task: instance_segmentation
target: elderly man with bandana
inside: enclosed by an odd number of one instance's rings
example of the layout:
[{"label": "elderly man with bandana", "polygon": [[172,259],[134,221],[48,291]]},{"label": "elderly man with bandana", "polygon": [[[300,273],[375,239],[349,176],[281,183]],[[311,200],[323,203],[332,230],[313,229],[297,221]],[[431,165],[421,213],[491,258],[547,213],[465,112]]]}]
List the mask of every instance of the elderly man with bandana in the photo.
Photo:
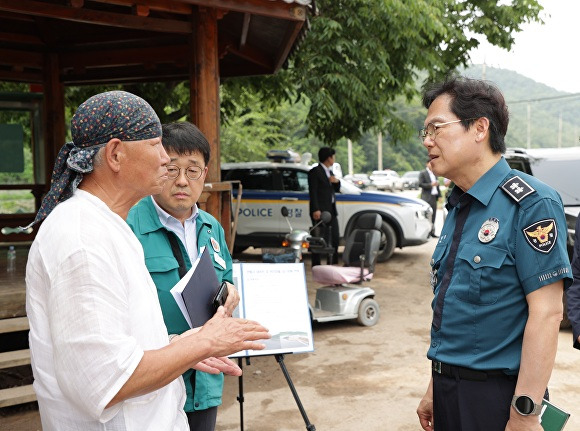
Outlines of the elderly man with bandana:
[{"label": "elderly man with bandana", "polygon": [[44,220],[30,249],[26,273],[27,295],[27,312],[30,323],[30,344],[34,383],[44,430],[156,430],[189,430],[184,408],[185,397],[184,385],[180,375],[190,368],[212,373],[222,372],[238,375],[242,371],[225,356],[241,350],[264,348],[258,340],[269,338],[267,330],[255,322],[228,317],[223,307],[197,332],[189,331],[175,337],[169,342],[154,284],[145,265],[142,247],[125,221],[130,208],[144,196],[160,193],[167,178],[168,156],[161,144],[161,126],[156,114],[144,100],[127,92],[115,91],[94,95],[79,107],[71,122],[73,141],[62,148],[56,160],[50,189],[33,224]]}]

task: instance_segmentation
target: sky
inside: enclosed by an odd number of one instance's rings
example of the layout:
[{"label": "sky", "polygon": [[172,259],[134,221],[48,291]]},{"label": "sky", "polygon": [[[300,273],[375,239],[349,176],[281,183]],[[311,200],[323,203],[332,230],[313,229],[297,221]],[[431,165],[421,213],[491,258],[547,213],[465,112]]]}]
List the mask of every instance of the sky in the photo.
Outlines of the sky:
[{"label": "sky", "polygon": [[580,41],[579,34],[580,0],[539,0],[544,9],[539,16],[545,21],[543,25],[537,23],[525,24],[522,31],[514,35],[515,42],[510,52],[490,45],[487,41],[483,41],[477,49],[470,52],[472,64],[481,64],[485,62],[488,66],[515,71],[527,77],[561,91],[572,93],[580,93]]}]

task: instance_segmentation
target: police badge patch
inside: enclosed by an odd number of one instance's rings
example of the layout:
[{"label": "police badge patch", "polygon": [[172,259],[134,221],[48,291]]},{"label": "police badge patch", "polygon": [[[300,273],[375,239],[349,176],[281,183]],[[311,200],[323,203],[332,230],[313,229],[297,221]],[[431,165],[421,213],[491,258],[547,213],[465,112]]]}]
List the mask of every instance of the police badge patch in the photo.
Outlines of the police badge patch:
[{"label": "police badge patch", "polygon": [[556,243],[557,235],[557,228],[555,219],[544,219],[533,224],[523,229],[523,233],[528,243],[537,251],[544,253],[549,253],[553,248]]}]

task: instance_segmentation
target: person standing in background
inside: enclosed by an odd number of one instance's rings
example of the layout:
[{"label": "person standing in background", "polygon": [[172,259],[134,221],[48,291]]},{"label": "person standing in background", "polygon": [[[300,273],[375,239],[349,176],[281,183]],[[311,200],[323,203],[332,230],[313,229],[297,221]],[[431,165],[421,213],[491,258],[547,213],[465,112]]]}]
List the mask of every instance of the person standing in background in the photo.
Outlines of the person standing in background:
[{"label": "person standing in background", "polygon": [[430,169],[429,161],[427,161],[424,170],[421,171],[419,175],[419,185],[421,188],[421,199],[427,202],[431,207],[433,211],[432,214],[432,229],[429,235],[432,237],[437,238],[435,231],[435,224],[438,201],[441,194],[439,184],[437,178]]},{"label": "person standing in background", "polygon": [[[319,164],[313,168],[308,172],[309,202],[309,211],[313,225],[319,222],[322,212],[327,210],[331,215],[331,221],[327,224],[330,226],[322,226],[325,240],[331,243],[334,250],[334,256],[328,259],[335,264],[338,260],[339,230],[335,193],[340,190],[340,180],[333,173],[331,169],[335,161],[335,150],[328,147],[321,147],[318,153]],[[316,253],[312,253],[312,266],[320,265],[320,255]],[[328,231],[330,227],[330,236]]]},{"label": "person standing in background", "polygon": [[[191,267],[193,263],[205,248],[209,250],[219,282],[226,281],[228,285],[228,295],[225,309],[230,316],[239,303],[239,295],[232,283],[232,260],[226,244],[224,230],[217,220],[210,214],[198,208],[197,203],[202,193],[210,159],[210,145],[200,130],[190,122],[177,122],[162,125],[163,136],[162,143],[170,159],[167,169],[169,178],[160,193],[143,199],[130,210],[127,222],[143,246],[146,265],[156,285],[164,320],[169,334],[178,334],[188,330],[189,326],[173,297],[170,290]],[[187,396],[185,408],[191,431],[214,431],[218,407],[221,403],[224,379],[223,374],[213,375],[190,369],[183,374]]]},{"label": "person standing in background", "polygon": [[580,350],[580,218],[577,218],[575,227],[574,244],[574,248],[572,260],[572,270],[574,280],[572,284],[566,291],[566,300],[567,316],[572,326],[573,336],[573,347]]}]

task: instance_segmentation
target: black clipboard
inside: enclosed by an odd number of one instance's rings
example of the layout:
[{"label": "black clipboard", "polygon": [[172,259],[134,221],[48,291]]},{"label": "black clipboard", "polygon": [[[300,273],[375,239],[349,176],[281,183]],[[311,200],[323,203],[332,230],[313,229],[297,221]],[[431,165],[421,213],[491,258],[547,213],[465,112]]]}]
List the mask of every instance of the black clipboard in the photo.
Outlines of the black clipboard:
[{"label": "black clipboard", "polygon": [[212,303],[215,296],[220,286],[213,263],[207,247],[206,247],[199,258],[191,272],[188,272],[184,278],[190,276],[180,294],[186,308],[192,328],[203,326],[216,313]]}]

